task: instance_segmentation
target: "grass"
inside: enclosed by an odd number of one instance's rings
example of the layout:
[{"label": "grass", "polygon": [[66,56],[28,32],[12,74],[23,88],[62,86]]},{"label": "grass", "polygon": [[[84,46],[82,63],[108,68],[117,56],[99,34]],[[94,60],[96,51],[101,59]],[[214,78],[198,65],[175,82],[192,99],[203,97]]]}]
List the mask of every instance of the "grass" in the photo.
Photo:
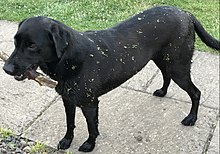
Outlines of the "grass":
[{"label": "grass", "polygon": [[11,134],[12,136],[12,131],[10,130],[4,129],[0,127],[0,139],[4,139],[10,136]]},{"label": "grass", "polygon": [[[57,150],[55,149],[54,149],[45,145],[45,144],[38,142],[34,142],[34,144],[29,145],[30,149],[28,153],[33,154],[39,154],[37,153],[44,154],[53,153]],[[0,141],[7,139],[9,137],[17,138],[19,137],[15,135],[11,130],[2,128],[1,126],[0,128]],[[10,152],[11,149],[15,149],[17,145],[14,141],[11,141],[4,143],[7,144],[7,150],[10,149],[9,152],[10,154],[11,150]],[[31,140],[26,139],[22,139],[28,144],[28,142]],[[66,154],[71,154],[70,152]]]},{"label": "grass", "polygon": [[45,153],[46,154],[46,152],[47,150],[45,145],[41,143],[37,142],[35,144],[30,147],[31,148],[30,151],[31,154],[41,153]]},{"label": "grass", "polygon": [[[0,0],[0,19],[3,19],[13,21],[20,21],[23,19],[28,17],[41,15],[50,17],[60,21],[77,30],[81,31],[95,29],[102,29],[110,27],[134,14],[153,6],[158,5],[170,5],[179,7],[192,13],[199,19],[207,31],[213,36],[219,40],[219,0],[153,0],[45,0]],[[204,45],[199,39],[197,39],[196,48],[202,51],[214,51]]]}]

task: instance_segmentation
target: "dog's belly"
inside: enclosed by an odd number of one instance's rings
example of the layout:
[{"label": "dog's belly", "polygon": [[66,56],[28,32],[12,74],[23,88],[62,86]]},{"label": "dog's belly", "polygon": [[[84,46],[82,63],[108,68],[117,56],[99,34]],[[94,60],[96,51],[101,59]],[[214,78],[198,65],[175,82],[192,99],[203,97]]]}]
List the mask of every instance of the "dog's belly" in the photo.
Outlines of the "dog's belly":
[{"label": "dog's belly", "polygon": [[[110,67],[100,68],[104,70],[101,70],[99,75],[100,77],[101,87],[100,85],[99,95],[101,95],[119,86],[123,83],[125,82],[141,70],[151,59],[153,52],[149,51],[138,51],[141,53],[137,54],[131,54],[125,58],[123,58],[117,57],[117,61],[116,58],[114,64],[104,65]],[[136,52],[131,52],[134,53]]]}]

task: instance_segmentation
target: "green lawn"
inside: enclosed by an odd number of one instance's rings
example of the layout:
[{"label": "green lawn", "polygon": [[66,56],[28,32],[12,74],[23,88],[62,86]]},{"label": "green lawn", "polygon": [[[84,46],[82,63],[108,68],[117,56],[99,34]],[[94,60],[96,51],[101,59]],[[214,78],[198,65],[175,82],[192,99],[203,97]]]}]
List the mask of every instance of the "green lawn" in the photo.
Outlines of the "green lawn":
[{"label": "green lawn", "polygon": [[[176,6],[185,10],[189,11],[195,15],[204,26],[207,31],[213,36],[219,40],[219,0],[0,0],[0,19],[4,19],[12,21],[20,21],[25,18],[33,16],[41,15],[48,16],[61,21],[75,29],[81,31],[85,30],[98,29],[102,29],[110,27],[134,14],[139,12],[150,7],[157,5],[169,5]],[[196,48],[203,51],[214,51],[204,45],[199,39],[197,39]]]}]

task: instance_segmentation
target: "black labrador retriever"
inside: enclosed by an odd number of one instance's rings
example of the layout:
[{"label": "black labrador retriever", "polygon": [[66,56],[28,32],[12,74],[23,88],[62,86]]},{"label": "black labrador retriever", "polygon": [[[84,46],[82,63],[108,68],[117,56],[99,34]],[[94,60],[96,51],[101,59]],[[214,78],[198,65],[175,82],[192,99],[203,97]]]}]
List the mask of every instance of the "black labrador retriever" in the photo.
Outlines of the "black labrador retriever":
[{"label": "black labrador retriever", "polygon": [[58,144],[58,149],[65,149],[69,148],[74,136],[73,131],[75,127],[74,121],[76,106],[81,108],[87,122],[89,135],[88,139],[80,146],[79,151],[88,152],[94,150],[96,138],[99,134],[98,127],[98,97],[115,88],[130,78],[139,71],[147,64],[149,60],[153,60],[162,72],[164,82],[162,88],[154,92],[155,96],[162,97],[166,95],[171,79],[188,93],[192,101],[192,106],[189,115],[182,120],[182,124],[188,126],[194,125],[197,119],[197,115],[200,97],[200,92],[196,86],[192,83],[190,75],[190,68],[192,55],[194,50],[195,31],[206,45],[220,51],[220,42],[208,34],[196,18],[191,14],[173,7],[164,6],[149,9],[138,14],[109,29],[96,31],[78,32],[55,20],[45,17],[32,17],[21,22],[14,38],[15,45],[15,49],[3,67],[6,73],[14,76],[18,81],[27,78],[26,70],[35,70],[39,67],[46,74],[58,82],[56,90],[62,97],[65,107],[67,126],[67,131],[64,137]]}]

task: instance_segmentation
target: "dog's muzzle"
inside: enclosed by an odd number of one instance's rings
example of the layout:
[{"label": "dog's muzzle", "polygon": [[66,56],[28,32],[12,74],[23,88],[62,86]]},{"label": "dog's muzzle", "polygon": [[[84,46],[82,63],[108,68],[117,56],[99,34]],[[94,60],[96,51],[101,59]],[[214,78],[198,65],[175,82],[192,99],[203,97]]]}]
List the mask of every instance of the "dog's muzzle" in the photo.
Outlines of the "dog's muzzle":
[{"label": "dog's muzzle", "polygon": [[26,68],[22,71],[21,72],[18,68],[17,69],[15,65],[6,63],[5,64],[3,68],[4,71],[8,74],[14,76],[14,77],[16,80],[21,81],[27,78],[28,78],[29,73],[28,72],[32,70],[36,70],[38,66],[39,65],[33,64],[31,65]]}]

